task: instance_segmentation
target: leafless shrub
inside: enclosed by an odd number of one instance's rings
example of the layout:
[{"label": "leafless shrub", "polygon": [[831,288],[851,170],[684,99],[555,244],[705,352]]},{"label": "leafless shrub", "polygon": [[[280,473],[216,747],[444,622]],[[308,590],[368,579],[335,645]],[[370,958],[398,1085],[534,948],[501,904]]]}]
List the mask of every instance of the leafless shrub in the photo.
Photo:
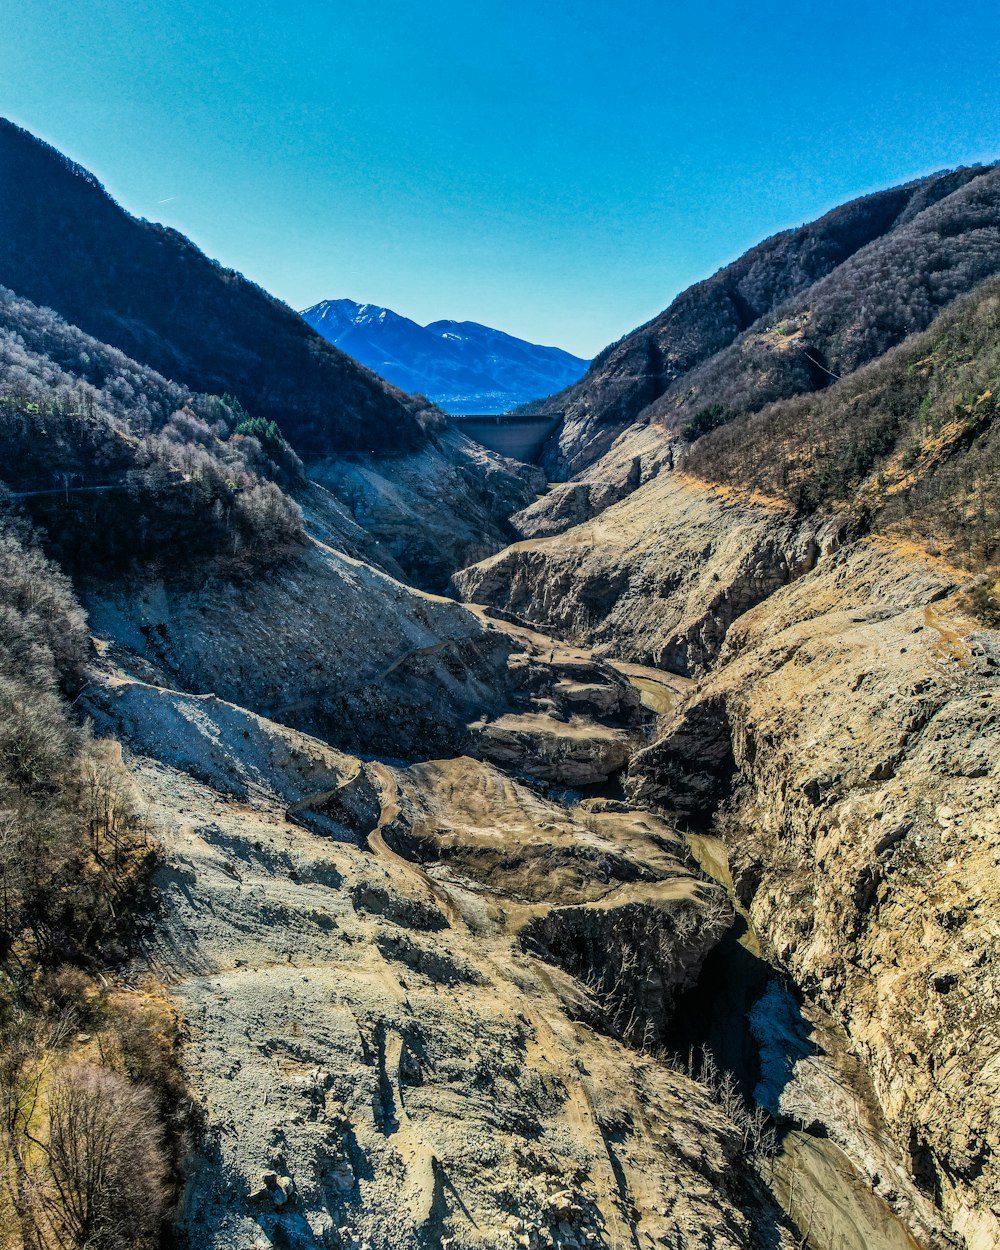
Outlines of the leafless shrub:
[{"label": "leafless shrub", "polygon": [[64,1041],[70,1021],[64,1017],[48,1025],[23,1011],[15,1011],[0,1034],[0,1148],[3,1158],[3,1184],[11,1219],[8,1235],[25,1250],[44,1250],[38,1163],[39,1142],[37,1134],[42,1128],[43,1087],[52,1065],[54,1049]]},{"label": "leafless shrub", "polygon": [[[68,697],[83,682],[84,620],[64,577],[41,555],[22,526],[0,522],[0,1087],[0,1245],[15,1250],[141,1250],[156,1244],[169,1183],[176,1184],[187,1113],[186,1093],[176,1059],[176,1025],[170,1013],[144,1012],[110,994],[99,969],[121,956],[119,941],[153,858],[148,827],[138,810],[117,744],[97,739],[76,723]],[[94,1031],[101,1067],[67,1063],[67,1036],[81,1027]],[[169,1177],[162,1138],[169,1125],[172,1156]]]},{"label": "leafless shrub", "polygon": [[700,1083],[741,1135],[741,1150],[746,1155],[764,1159],[773,1157],[778,1148],[777,1135],[771,1117],[760,1105],[748,1102],[740,1092],[735,1076],[731,1071],[720,1069],[712,1051],[707,1045],[696,1052],[692,1049],[683,1060],[676,1055],[663,1057],[668,1066]]},{"label": "leafless shrub", "polygon": [[109,1069],[70,1065],[55,1077],[48,1104],[48,1137],[43,1146],[46,1162],[46,1177],[41,1189],[41,1204],[53,1236],[52,1244],[75,1250],[133,1250],[154,1244],[166,1200],[165,1179],[166,1165],[155,1107],[149,1093]]}]

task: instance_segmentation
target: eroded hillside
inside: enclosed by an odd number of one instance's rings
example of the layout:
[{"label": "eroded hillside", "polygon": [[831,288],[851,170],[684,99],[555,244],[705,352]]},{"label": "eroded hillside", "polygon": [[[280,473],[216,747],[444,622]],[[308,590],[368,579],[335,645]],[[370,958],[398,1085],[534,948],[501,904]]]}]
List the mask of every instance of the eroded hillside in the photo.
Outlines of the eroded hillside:
[{"label": "eroded hillside", "polygon": [[[601,800],[570,806],[466,756],[404,767],[361,761],[211,695],[193,696],[132,676],[114,649],[102,661],[90,702],[100,725],[127,742],[136,780],[164,837],[167,860],[159,875],[161,912],[130,975],[165,982],[187,1021],[186,1067],[206,1117],[206,1131],[186,1193],[181,1226],[196,1245],[436,1245],[444,1235],[468,1245],[612,1244],[754,1245],[788,1244],[783,1216],[752,1175],[745,1135],[692,1079],[635,1048],[662,1044],[675,994],[691,981],[732,914],[723,889],[698,871],[682,838],[658,818]],[[637,961],[640,952],[656,950],[655,975]]]}]

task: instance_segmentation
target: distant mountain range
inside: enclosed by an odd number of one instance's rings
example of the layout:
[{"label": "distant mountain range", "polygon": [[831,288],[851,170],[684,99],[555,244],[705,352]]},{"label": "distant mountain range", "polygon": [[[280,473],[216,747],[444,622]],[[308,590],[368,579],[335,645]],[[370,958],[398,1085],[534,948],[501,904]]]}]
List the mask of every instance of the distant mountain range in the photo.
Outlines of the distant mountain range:
[{"label": "distant mountain range", "polygon": [[590,363],[559,348],[533,344],[495,329],[472,322],[441,320],[423,326],[387,308],[346,299],[325,300],[301,312],[308,324],[331,343],[406,392],[423,394],[447,411],[457,413],[499,413],[525,402],[555,393],[581,379]]}]

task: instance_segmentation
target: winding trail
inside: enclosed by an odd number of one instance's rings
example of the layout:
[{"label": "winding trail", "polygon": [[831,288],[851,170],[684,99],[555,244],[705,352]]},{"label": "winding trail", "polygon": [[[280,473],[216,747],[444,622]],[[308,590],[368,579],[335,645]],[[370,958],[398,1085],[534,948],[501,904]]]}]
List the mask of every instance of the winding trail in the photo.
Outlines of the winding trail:
[{"label": "winding trail", "polygon": [[378,762],[373,762],[368,765],[369,776],[373,777],[381,796],[382,809],[378,822],[368,835],[367,844],[372,853],[395,864],[430,891],[451,926],[464,924],[461,913],[446,888],[433,878],[418,864],[403,856],[389,845],[383,832],[398,819],[400,812],[397,783],[388,767]]}]

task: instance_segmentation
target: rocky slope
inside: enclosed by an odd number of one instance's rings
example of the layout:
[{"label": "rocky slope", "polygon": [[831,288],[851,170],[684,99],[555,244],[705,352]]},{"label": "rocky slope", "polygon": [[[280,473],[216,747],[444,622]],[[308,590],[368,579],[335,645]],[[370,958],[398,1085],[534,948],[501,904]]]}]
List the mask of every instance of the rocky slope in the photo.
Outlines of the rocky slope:
[{"label": "rocky slope", "polygon": [[153,687],[180,688],[197,697],[221,698],[337,745],[409,760],[465,750],[504,763],[516,771],[564,785],[595,784],[621,770],[650,716],[624,674],[589,655],[466,609],[452,600],[415,589],[311,536],[303,553],[249,582],[213,578],[199,585],[166,577],[127,580],[115,586],[84,583],[84,600],[91,624],[120,663]]},{"label": "rocky slope", "polygon": [[[440,699],[442,651],[429,642],[399,665],[386,664],[352,724],[347,699],[327,721],[312,707],[275,706],[261,680],[303,681],[288,625],[302,613],[303,641],[329,632],[291,587],[263,586],[255,602],[208,587],[188,603],[148,593],[140,611],[122,599],[91,602],[100,655],[86,702],[100,729],[124,741],[131,770],[168,851],[158,884],[162,907],[128,976],[152,987],[165,981],[186,1022],[185,1072],[203,1107],[206,1130],[192,1163],[180,1225],[195,1246],[425,1245],[450,1236],[456,1245],[789,1246],[798,1238],[756,1174],[739,1103],[720,1109],[688,1075],[654,1057],[692,1035],[688,1013],[679,1035],[673,1011],[732,917],[724,893],[699,871],[673,823],[643,808],[672,806],[675,792],[657,752],[676,751],[689,719],[697,725],[690,744],[705,771],[702,690],[632,663],[615,666],[531,630],[410,591],[356,565],[359,598],[395,594],[396,630],[450,629],[463,666],[449,677],[466,701],[444,702],[442,723],[455,725],[480,694],[503,713],[470,724],[468,743],[489,759],[494,748],[483,732],[508,717],[546,718],[546,734],[597,744],[605,731],[635,735],[645,723],[638,699],[661,713],[656,740],[635,755],[626,780],[633,803],[576,797],[561,788],[581,781],[577,754],[526,737],[505,767],[551,778],[555,788],[528,786],[484,761],[454,754],[413,764],[365,763],[326,744],[368,731],[412,754],[435,748],[429,721],[410,739],[401,724],[422,714],[404,701]],[[813,1246],[909,1247],[891,1204],[932,1247],[950,1245],[863,1091],[843,1101],[844,1059],[805,1069],[797,1056],[817,1051],[815,1027],[770,1045],[797,1076],[778,1080],[776,1099],[810,1121],[826,1117],[846,1156],[808,1136],[791,1140],[764,1180],[813,1232]],[[709,770],[699,793],[702,811],[716,806],[731,784],[729,760]],[[941,591],[944,573],[906,583],[913,602]],[[879,1197],[866,1198],[857,1174],[866,1165]],[[328,691],[343,681],[333,669],[315,675]],[[748,898],[737,838],[737,881]],[[856,1116],[874,1127],[851,1137]],[[848,1217],[857,1237],[842,1240]],[[821,1000],[839,1015],[836,995]],[[332,602],[350,602],[343,585]]]},{"label": "rocky slope", "polygon": [[[136,679],[106,658],[90,704],[100,723],[128,743],[133,773],[164,836],[167,856],[159,881],[162,910],[130,975],[167,984],[187,1023],[186,1068],[205,1117],[205,1133],[189,1179],[180,1227],[193,1244],[204,1247],[465,1245],[472,1246],[791,1246],[785,1220],[740,1161],[741,1135],[694,1081],[614,1040],[612,1020],[651,1031],[662,1028],[675,988],[691,978],[729,912],[721,891],[696,871],[681,841],[661,821],[553,803],[473,759],[449,759],[409,768],[368,765],[217,698],[195,698]],[[626,972],[602,986],[606,962],[567,971],[560,936],[592,929],[596,956],[608,946],[626,959],[637,924],[662,945],[655,982]]]},{"label": "rocky slope", "polygon": [[542,488],[543,481],[538,469],[503,458],[470,439],[450,425],[441,425],[418,451],[390,458],[372,456],[316,460],[308,464],[310,479],[329,491],[346,509],[351,520],[375,541],[366,548],[365,558],[392,571],[401,570],[407,579],[427,589],[443,591],[453,569],[497,551],[510,539],[509,516]]},{"label": "rocky slope", "polygon": [[687,676],[702,670],[714,657],[730,624],[750,607],[813,566],[821,554],[837,544],[837,522],[801,522],[787,512],[759,506],[676,473],[664,472],[591,521],[550,536],[517,542],[485,561],[455,574],[454,584],[462,598],[499,607],[532,624],[555,631],[578,644],[594,646],[603,653]]},{"label": "rocky slope", "polygon": [[360,562],[313,541],[305,553],[270,576],[259,577],[250,585],[233,585],[221,580],[196,588],[160,581],[109,592],[96,588],[85,598],[92,627],[128,656],[137,674],[149,681],[227,699],[295,727],[322,734],[335,744],[355,743],[369,751],[403,753],[453,750],[466,736],[465,722],[503,702],[506,648],[471,615],[451,602],[415,591]]},{"label": "rocky slope", "polygon": [[[801,518],[740,491],[713,488],[667,469],[595,519],[556,536],[527,540],[455,577],[461,593],[615,655],[697,676],[694,690],[659,720],[653,743],[632,757],[625,786],[633,803],[658,808],[693,828],[715,824],[732,849],[736,888],[774,964],[787,970],[808,997],[840,1021],[874,1088],[878,1107],[918,1187],[940,1208],[963,1245],[986,1248],[998,1237],[996,1089],[991,1052],[999,970],[990,945],[1000,919],[996,866],[999,832],[994,795],[1000,770],[996,727],[1000,680],[1000,639],[964,613],[955,594],[969,575],[899,539],[846,540],[843,518]],[[875,1175],[871,1181],[893,1202],[899,1189]]]},{"label": "rocky slope", "polygon": [[[811,1010],[835,1020],[870,1092],[871,1138],[894,1142],[897,1161],[888,1166],[842,1135],[855,1113],[827,1108],[818,1117],[922,1241],[987,1249],[1000,1237],[996,1071],[992,1053],[1000,972],[991,947],[1000,922],[997,809],[1000,638],[995,628],[998,537],[990,483],[995,475],[996,288],[989,280],[882,359],[810,398],[774,403],[698,439],[692,451],[661,427],[633,425],[577,480],[555,488],[515,519],[523,541],[454,577],[457,593],[541,629],[552,629],[603,656],[658,666],[694,679],[694,685],[660,715],[651,743],[631,756],[624,785],[631,802],[659,810],[690,829],[715,831],[728,847],[734,888],[766,959],[790,975]],[[954,199],[914,215],[892,247],[933,225]],[[990,174],[953,193],[954,197],[988,195]],[[788,1092],[767,1096],[772,1107],[796,1105]]]},{"label": "rocky slope", "polygon": [[[468,1248],[677,1250],[987,1250],[1000,1240],[998,1013],[1000,636],[994,628],[996,511],[975,502],[995,455],[995,294],[983,287],[870,371],[862,364],[908,326],[849,334],[842,298],[884,263],[893,299],[936,256],[914,324],[995,262],[994,171],[973,169],[871,197],[768,244],[680,300],[655,334],[609,350],[590,378],[622,400],[599,412],[587,383],[565,439],[601,460],[524,509],[539,479],[471,446],[443,421],[325,352],[291,412],[313,481],[279,432],[228,396],[194,391],[176,309],[136,322],[88,251],[64,298],[93,302],[95,322],[153,355],[136,360],[17,295],[0,296],[0,435],[8,484],[74,577],[89,614],[93,653],[72,705],[121,743],[138,801],[162,843],[152,911],[114,977],[121,993],[166,998],[183,1021],[182,1073],[200,1109],[177,1224],[191,1250]],[[167,233],[124,218],[88,176],[8,127],[2,150],[68,188],[68,240],[90,211],[123,238],[122,263],[134,280],[155,243],[181,292],[177,255],[188,257],[199,292],[207,263]],[[747,408],[686,452],[669,419],[624,425],[667,390],[631,391],[627,370],[648,357],[649,367],[745,391]],[[799,367],[811,324],[849,354],[851,377],[787,408],[767,398],[816,385]],[[343,370],[347,417],[310,442],[332,409],[309,405]],[[812,302],[788,333],[756,324],[805,293]],[[390,448],[366,446],[364,416],[384,404]],[[820,491],[804,496],[768,464],[796,445],[788,463]],[[9,663],[31,667],[38,655],[14,629]],[[465,603],[427,591],[468,558],[451,585]],[[182,367],[174,381],[150,367],[161,350]],[[737,433],[763,430],[762,446],[740,457]],[[765,386],[746,379],[772,344]],[[273,307],[259,292],[247,301],[267,322]]]},{"label": "rocky slope", "polygon": [[630,792],[670,801],[671,775],[697,772],[705,799],[712,796],[703,753],[692,770],[684,755],[693,725],[704,716],[724,725],[733,756],[715,771],[716,794],[732,790],[718,817],[733,850],[737,887],[774,956],[817,1001],[840,1017],[873,1082],[879,1102],[920,1186],[937,1202],[969,1245],[987,1247],[998,1238],[997,1082],[991,1037],[997,1014],[1000,973],[993,952],[998,916],[997,726],[1000,713],[1000,653],[996,636],[977,627],[946,594],[954,585],[954,572],[897,548],[865,544],[844,552],[749,613],[731,630],[719,666],[683,713],[633,765]]}]

